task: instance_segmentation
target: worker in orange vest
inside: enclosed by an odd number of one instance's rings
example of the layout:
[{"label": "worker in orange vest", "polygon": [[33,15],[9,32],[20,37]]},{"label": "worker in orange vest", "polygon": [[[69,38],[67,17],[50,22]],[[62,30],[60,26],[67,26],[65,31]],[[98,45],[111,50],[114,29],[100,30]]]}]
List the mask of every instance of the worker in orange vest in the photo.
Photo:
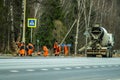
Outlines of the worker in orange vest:
[{"label": "worker in orange vest", "polygon": [[68,56],[68,51],[69,53],[68,46],[66,44],[64,47],[64,52],[65,56]]},{"label": "worker in orange vest", "polygon": [[48,50],[47,46],[43,46],[43,48],[44,54],[43,52],[44,57],[47,57],[48,55]]},{"label": "worker in orange vest", "polygon": [[25,56],[25,44],[23,43],[21,43],[19,47],[20,47],[20,48],[19,52],[20,56]]},{"label": "worker in orange vest", "polygon": [[54,49],[54,53],[56,57],[58,54],[59,49],[58,46],[58,42],[56,40],[53,47]]},{"label": "worker in orange vest", "polygon": [[55,56],[59,56],[61,51],[61,46],[59,44],[58,47],[56,49]]},{"label": "worker in orange vest", "polygon": [[33,50],[34,52],[34,47],[32,43],[29,43],[27,46],[28,51],[28,55],[31,56],[32,56]]}]

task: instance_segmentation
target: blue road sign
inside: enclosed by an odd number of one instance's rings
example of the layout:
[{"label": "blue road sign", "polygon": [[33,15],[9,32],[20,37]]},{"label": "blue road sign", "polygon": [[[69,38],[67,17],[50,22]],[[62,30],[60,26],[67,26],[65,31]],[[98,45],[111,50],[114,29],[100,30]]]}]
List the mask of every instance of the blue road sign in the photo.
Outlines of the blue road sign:
[{"label": "blue road sign", "polygon": [[[72,46],[72,44],[68,44],[66,45],[70,47]],[[61,44],[61,45],[63,48],[66,44]]]},{"label": "blue road sign", "polygon": [[67,46],[71,47],[73,45],[71,44],[67,44]]},{"label": "blue road sign", "polygon": [[36,20],[38,19],[32,18],[28,18],[28,27],[33,28],[37,27],[36,26],[36,22],[37,24]]}]

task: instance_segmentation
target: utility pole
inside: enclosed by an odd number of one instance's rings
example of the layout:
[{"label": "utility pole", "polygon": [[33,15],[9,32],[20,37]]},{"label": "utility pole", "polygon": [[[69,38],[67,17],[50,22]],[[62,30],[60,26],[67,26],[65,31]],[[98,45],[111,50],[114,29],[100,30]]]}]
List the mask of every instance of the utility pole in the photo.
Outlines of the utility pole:
[{"label": "utility pole", "polygon": [[26,23],[26,0],[23,0],[23,29],[22,42],[26,43],[25,42],[25,35]]},{"label": "utility pole", "polygon": [[4,0],[3,6],[6,6],[6,0]]},{"label": "utility pole", "polygon": [[90,2],[89,15],[87,17],[87,11],[86,13],[87,10],[85,2],[86,4],[86,0],[84,0],[84,6],[83,4],[84,10],[85,22],[85,30],[86,28],[84,35],[86,36],[86,40],[85,51],[85,56],[87,55],[87,51],[88,41],[89,33],[88,30],[89,32],[90,21],[92,8],[93,4],[93,0],[90,1]]},{"label": "utility pole", "polygon": [[11,17],[11,25],[12,37],[12,41],[16,41],[14,39],[15,36],[14,35],[14,22],[13,24],[14,20],[13,16],[14,18],[13,13],[13,0],[10,5],[10,9]]},{"label": "utility pole", "polygon": [[80,17],[81,17],[80,14],[80,1],[78,0],[78,12],[77,17],[78,15],[77,24],[76,30],[75,43],[75,53],[74,51],[75,57],[77,55],[77,51],[78,43],[78,37],[79,29]]}]

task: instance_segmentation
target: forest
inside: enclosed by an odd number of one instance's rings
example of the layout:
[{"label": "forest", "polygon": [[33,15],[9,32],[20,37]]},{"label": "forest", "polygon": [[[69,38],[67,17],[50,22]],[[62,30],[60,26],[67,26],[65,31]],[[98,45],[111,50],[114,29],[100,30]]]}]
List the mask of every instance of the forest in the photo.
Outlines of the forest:
[{"label": "forest", "polygon": [[[119,38],[120,32],[120,26],[119,28],[120,22],[120,0],[26,0],[26,11],[25,24],[26,22],[25,29],[25,44],[31,42],[31,28],[27,27],[27,19],[30,18],[36,18],[37,20],[37,27],[33,29],[32,38],[32,42],[35,46],[37,49],[37,47],[42,48],[42,46],[46,45],[50,50],[53,48],[53,44],[56,40],[61,44],[71,44],[71,51],[74,53],[76,50],[78,54],[78,49],[80,49],[85,43],[85,36],[84,34],[87,28],[88,30],[93,24],[98,23],[102,26],[106,28],[108,32],[113,34],[115,39],[114,49],[119,51],[120,47],[119,43],[120,39],[120,36]],[[24,0],[0,0],[0,53],[14,53],[16,49],[16,42],[20,41],[21,42],[22,42],[23,26],[23,16],[24,8],[23,10],[24,4]]]}]

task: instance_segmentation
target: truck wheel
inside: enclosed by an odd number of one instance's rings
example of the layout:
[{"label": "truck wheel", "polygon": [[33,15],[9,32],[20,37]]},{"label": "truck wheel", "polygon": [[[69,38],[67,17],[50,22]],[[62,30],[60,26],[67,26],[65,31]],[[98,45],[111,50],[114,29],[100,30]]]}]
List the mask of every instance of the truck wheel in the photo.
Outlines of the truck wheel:
[{"label": "truck wheel", "polygon": [[85,56],[90,57],[90,55],[88,54]]},{"label": "truck wheel", "polygon": [[96,55],[94,54],[91,56],[96,57]]},{"label": "truck wheel", "polygon": [[87,54],[87,57],[92,57],[91,54]]},{"label": "truck wheel", "polygon": [[102,55],[102,57],[108,57],[106,55]]},{"label": "truck wheel", "polygon": [[96,55],[94,54],[87,54],[87,57],[96,57]]}]

